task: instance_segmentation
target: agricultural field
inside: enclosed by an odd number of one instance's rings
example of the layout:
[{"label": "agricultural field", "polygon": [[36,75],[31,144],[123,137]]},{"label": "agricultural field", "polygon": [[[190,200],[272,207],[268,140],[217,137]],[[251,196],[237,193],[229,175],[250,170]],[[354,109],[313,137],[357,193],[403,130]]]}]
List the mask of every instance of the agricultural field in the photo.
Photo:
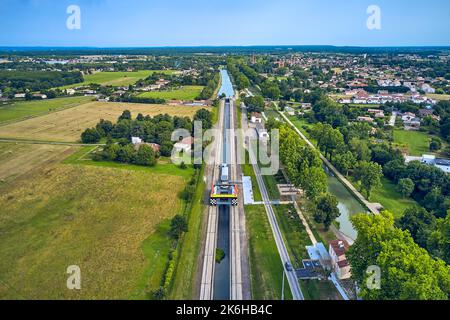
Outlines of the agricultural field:
[{"label": "agricultural field", "polygon": [[[0,196],[2,211],[0,218],[0,299],[110,299],[147,298],[149,290],[157,289],[165,271],[169,243],[167,235],[169,220],[180,211],[182,204],[178,196],[186,181],[184,177],[144,171],[66,164],[55,164],[38,171],[26,178],[13,181]],[[68,290],[66,286],[67,277],[66,270],[72,264],[81,268],[82,290]]]},{"label": "agricultural field", "polygon": [[57,162],[68,153],[72,152],[78,147],[74,147],[51,145],[38,145],[24,144],[0,143],[0,189],[17,178],[25,175],[35,169],[52,164]]},{"label": "agricultural field", "polygon": [[18,121],[24,119],[41,115],[52,112],[74,107],[87,102],[92,101],[92,97],[77,97],[61,98],[46,100],[40,100],[16,102],[5,105],[0,105],[0,125],[7,122]]},{"label": "agricultural field", "polygon": [[430,98],[435,100],[440,101],[450,100],[450,95],[448,94],[426,94],[426,96]]},{"label": "agricultural field", "polygon": [[65,142],[76,142],[80,140],[81,133],[87,128],[95,126],[100,119],[110,120],[115,122],[124,110],[130,110],[134,118],[139,113],[152,116],[160,114],[165,114],[192,117],[201,107],[159,105],[141,104],[118,103],[92,102],[72,108],[11,124],[0,127],[0,138],[30,140]]},{"label": "agricultural field", "polygon": [[156,72],[160,73],[171,74],[175,73],[175,71],[169,70],[140,70],[142,71],[128,72],[100,72],[93,74],[85,75],[84,77],[85,81],[82,83],[74,84],[62,87],[60,88],[63,89],[72,88],[84,85],[94,84],[98,84],[104,86],[127,86],[131,84],[135,84],[138,80],[144,79]]},{"label": "agricultural field", "polygon": [[139,97],[148,98],[162,99],[169,100],[195,100],[199,96],[203,89],[203,86],[184,86],[179,89],[168,91],[158,91],[146,92],[139,95]]}]

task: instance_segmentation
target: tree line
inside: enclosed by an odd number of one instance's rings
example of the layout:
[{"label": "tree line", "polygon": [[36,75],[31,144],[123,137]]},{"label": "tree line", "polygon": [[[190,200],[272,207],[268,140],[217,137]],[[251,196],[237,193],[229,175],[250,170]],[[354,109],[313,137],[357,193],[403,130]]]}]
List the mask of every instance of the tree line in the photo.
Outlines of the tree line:
[{"label": "tree line", "polygon": [[[156,165],[156,160],[159,156],[170,157],[175,142],[172,141],[172,132],[176,129],[184,129],[193,132],[193,121],[188,117],[180,117],[163,114],[152,117],[139,114],[133,119],[129,110],[125,110],[114,125],[111,121],[101,119],[95,127],[86,129],[81,135],[81,141],[84,143],[99,143],[101,139],[106,139],[106,145],[103,150],[95,154],[94,159],[99,160],[115,161],[123,163],[131,163],[139,165],[150,166]],[[201,121],[204,129],[208,129],[212,127],[212,115],[207,109],[200,109],[194,116],[194,121]],[[136,149],[131,142],[131,137],[138,137],[147,143],[153,143],[159,145],[159,151],[155,152],[151,147],[145,144]]]}]

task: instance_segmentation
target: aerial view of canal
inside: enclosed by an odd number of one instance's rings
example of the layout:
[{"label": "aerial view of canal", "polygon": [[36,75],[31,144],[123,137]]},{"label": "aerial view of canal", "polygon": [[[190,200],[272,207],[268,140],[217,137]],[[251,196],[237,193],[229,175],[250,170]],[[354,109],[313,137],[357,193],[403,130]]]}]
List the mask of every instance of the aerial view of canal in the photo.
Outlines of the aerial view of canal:
[{"label": "aerial view of canal", "polygon": [[220,97],[223,93],[227,97],[233,97],[235,93],[233,87],[230,77],[227,71],[228,70],[223,69],[219,72],[221,72],[221,86],[219,91],[218,94]]},{"label": "aerial view of canal", "polygon": [[339,218],[336,219],[339,225],[339,231],[347,237],[352,240],[356,240],[357,234],[350,221],[350,216],[360,213],[364,213],[368,212],[367,210],[348,190],[326,167],[325,169],[328,176],[328,189],[330,193],[337,197],[339,202],[338,207],[341,214]]}]

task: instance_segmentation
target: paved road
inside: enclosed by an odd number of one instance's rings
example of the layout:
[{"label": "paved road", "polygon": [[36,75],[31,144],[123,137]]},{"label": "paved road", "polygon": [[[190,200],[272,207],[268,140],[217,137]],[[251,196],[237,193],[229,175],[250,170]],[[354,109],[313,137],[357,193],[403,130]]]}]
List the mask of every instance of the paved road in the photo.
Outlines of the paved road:
[{"label": "paved road", "polygon": [[[256,158],[253,151],[249,150],[250,159],[253,164],[253,168],[256,176],[257,181],[263,200],[266,211],[272,231],[276,244],[281,260],[284,269],[286,264],[292,265],[287,249],[286,245],[283,238],[273,209],[272,204],[259,168],[257,164]],[[292,294],[294,300],[304,300],[304,297],[300,287],[298,278],[294,270],[290,271],[284,270],[286,271],[286,275]],[[244,116],[243,118],[244,122],[244,127],[248,127]]]}]

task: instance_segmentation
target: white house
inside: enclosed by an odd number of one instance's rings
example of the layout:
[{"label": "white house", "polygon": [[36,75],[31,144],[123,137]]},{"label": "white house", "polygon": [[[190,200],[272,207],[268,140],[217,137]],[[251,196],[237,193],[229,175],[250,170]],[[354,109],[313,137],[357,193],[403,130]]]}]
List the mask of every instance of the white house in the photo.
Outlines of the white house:
[{"label": "white house", "polygon": [[426,93],[431,94],[433,94],[437,91],[428,84],[424,84],[421,86],[421,90]]},{"label": "white house", "polygon": [[132,142],[134,145],[141,144],[143,142],[141,138],[137,137],[132,137]]},{"label": "white house", "polygon": [[70,89],[66,89],[66,94],[70,95],[74,95],[76,92],[76,90],[74,89],[68,88]]},{"label": "white house", "polygon": [[436,156],[432,155],[423,155],[421,161],[423,163],[434,166],[440,169],[446,173],[450,173],[450,160],[446,159],[437,158]]},{"label": "white house", "polygon": [[192,137],[187,137],[182,140],[178,142],[174,145],[176,152],[187,152],[191,151],[192,147],[192,146],[194,143],[194,138]]},{"label": "white house", "polygon": [[252,112],[251,115],[251,123],[262,123],[262,116],[261,114],[256,112]]}]

